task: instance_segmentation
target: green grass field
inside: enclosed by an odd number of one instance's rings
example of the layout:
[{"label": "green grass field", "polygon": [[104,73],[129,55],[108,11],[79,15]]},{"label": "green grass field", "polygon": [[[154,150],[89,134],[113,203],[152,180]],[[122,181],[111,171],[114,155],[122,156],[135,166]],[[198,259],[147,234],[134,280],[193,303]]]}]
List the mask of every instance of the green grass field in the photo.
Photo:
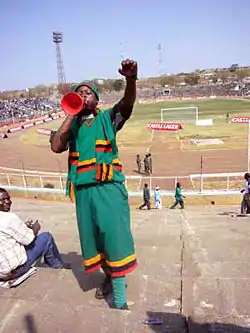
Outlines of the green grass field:
[{"label": "green grass field", "polygon": [[[193,122],[183,123],[183,130],[180,131],[179,136],[181,140],[188,141],[192,138],[221,138],[224,142],[223,149],[237,148],[240,145],[246,145],[247,125],[235,124],[228,123],[226,120],[226,114],[229,113],[231,118],[235,114],[250,115],[250,101],[245,100],[223,99],[212,99],[214,100],[177,101],[149,104],[136,104],[132,117],[119,135],[118,139],[124,150],[130,143],[137,142],[144,143],[147,139],[148,135],[150,135],[150,131],[146,128],[149,121],[160,121],[160,110],[163,108],[172,108],[181,107],[198,106],[200,119],[212,118],[214,121],[214,126],[196,126],[194,121],[195,119],[195,113],[194,111]],[[31,128],[21,134],[21,139],[24,144],[41,145],[48,145],[48,137],[37,133],[37,128]],[[60,126],[62,119],[41,125],[41,127],[55,130]],[[176,111],[176,120],[182,119],[182,111]],[[205,149],[204,145],[201,147],[192,145],[192,149]],[[222,145],[211,146],[212,149],[221,149]],[[190,113],[190,120],[192,118]]]}]

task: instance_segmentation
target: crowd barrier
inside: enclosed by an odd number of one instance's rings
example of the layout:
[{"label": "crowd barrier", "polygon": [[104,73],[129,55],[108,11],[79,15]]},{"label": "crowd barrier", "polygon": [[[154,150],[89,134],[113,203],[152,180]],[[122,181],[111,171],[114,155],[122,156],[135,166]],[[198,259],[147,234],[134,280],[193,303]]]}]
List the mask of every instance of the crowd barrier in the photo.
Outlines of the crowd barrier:
[{"label": "crowd barrier", "polygon": [[[144,183],[147,183],[152,194],[155,187],[159,185],[162,195],[167,196],[173,196],[176,184],[178,182],[182,183],[183,190],[186,195],[211,195],[222,196],[235,195],[239,196],[239,200],[242,195],[240,192],[244,183],[244,172],[238,172],[236,173],[223,173],[201,174],[192,174],[185,176],[151,176],[151,177],[135,175],[127,175],[126,177],[125,184],[130,195],[135,196],[142,196],[142,194]],[[60,193],[64,193],[67,180],[67,174],[63,173],[46,172],[33,170],[24,170],[0,167],[0,187],[25,191]]]},{"label": "crowd barrier", "polygon": [[29,128],[35,125],[33,124],[35,123],[29,123],[22,125],[22,128],[25,129]]},{"label": "crowd barrier", "polygon": [[53,130],[48,129],[38,128],[37,131],[37,133],[48,136],[50,136],[50,135],[52,131]]},{"label": "crowd barrier", "polygon": [[50,115],[43,116],[38,118],[38,117],[31,120],[30,121],[22,122],[15,123],[15,126],[13,126],[7,129],[6,133],[2,132],[0,139],[1,138],[8,138],[8,136],[7,134],[15,133],[23,130],[28,128],[40,125],[44,123],[50,122],[57,119],[62,118],[65,116],[64,112],[60,112],[56,113],[53,113]]},{"label": "crowd barrier", "polygon": [[8,138],[7,134],[5,133],[0,133],[0,139],[4,139]]}]

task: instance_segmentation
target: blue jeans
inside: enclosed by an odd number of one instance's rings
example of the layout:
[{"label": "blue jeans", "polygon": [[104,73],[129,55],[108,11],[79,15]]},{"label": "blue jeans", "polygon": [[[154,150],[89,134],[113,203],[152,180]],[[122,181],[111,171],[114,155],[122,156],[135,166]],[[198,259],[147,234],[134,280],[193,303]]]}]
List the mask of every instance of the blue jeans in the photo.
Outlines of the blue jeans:
[{"label": "blue jeans", "polygon": [[32,243],[25,247],[27,256],[27,261],[22,265],[16,268],[12,273],[13,278],[17,278],[27,272],[31,267],[39,258],[44,257],[45,266],[52,268],[63,268],[63,263],[56,244],[52,235],[48,232],[45,232],[38,235]]}]

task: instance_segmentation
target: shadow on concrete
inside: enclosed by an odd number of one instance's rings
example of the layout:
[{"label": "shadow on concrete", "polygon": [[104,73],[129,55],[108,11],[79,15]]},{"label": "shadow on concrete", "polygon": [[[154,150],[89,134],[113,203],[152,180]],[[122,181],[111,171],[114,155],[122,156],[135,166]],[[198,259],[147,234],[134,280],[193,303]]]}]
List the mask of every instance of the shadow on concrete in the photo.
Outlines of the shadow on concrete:
[{"label": "shadow on concrete", "polygon": [[163,324],[157,325],[150,325],[150,328],[152,332],[163,333],[167,332],[170,333],[188,333],[186,317],[182,315],[176,313],[172,313],[156,312],[147,311],[145,320],[146,319],[155,320],[160,320],[164,323]]},{"label": "shadow on concrete", "polygon": [[100,271],[96,271],[92,273],[87,273],[85,272],[82,264],[83,260],[81,255],[76,252],[70,252],[66,254],[61,254],[62,258],[65,263],[69,263],[71,267],[71,269],[80,287],[84,292],[94,289],[100,286],[104,279],[104,275]]},{"label": "shadow on concrete", "polygon": [[144,171],[138,172],[138,170],[134,169],[133,168],[133,172],[139,175],[143,176],[150,177],[150,173],[148,173]]},{"label": "shadow on concrete", "polygon": [[24,318],[24,324],[26,328],[26,332],[29,333],[38,333],[35,322],[34,317],[32,314],[27,314]]},{"label": "shadow on concrete", "polygon": [[195,322],[192,318],[187,318],[180,314],[169,313],[159,312],[155,312],[147,311],[147,319],[159,319],[163,321],[163,324],[159,325],[151,325],[150,328],[152,332],[161,333],[166,333],[164,332],[173,333],[232,333],[250,333],[250,328],[248,328],[232,324],[216,323],[217,322],[205,323],[199,323]]},{"label": "shadow on concrete", "polygon": [[229,211],[225,212],[222,212],[218,213],[218,215],[223,216],[227,216],[239,214],[237,211]]},{"label": "shadow on concrete", "polygon": [[[155,312],[147,311],[147,319],[161,319],[164,323],[160,325],[150,325],[151,332],[160,333],[216,333],[250,333],[250,328],[246,328],[236,325],[232,324],[214,323],[197,323],[190,318],[187,319],[185,316],[179,314],[171,313]],[[26,333],[39,333],[36,326],[33,314],[27,314],[24,318],[24,325],[26,329]],[[72,332],[74,331],[74,327],[72,327]]]},{"label": "shadow on concrete", "polygon": [[202,323],[204,324],[194,322],[193,320],[189,318],[188,321],[188,332],[201,333],[228,333],[248,333],[250,332],[250,328],[248,328],[232,324],[219,323],[213,322],[215,323]]}]

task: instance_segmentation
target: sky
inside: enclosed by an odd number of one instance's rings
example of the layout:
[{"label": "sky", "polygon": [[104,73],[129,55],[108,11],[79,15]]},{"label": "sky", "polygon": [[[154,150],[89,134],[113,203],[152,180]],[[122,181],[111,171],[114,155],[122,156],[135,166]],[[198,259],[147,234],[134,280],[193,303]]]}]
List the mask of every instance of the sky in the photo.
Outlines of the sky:
[{"label": "sky", "polygon": [[[242,65],[250,65],[250,0],[133,0],[97,0],[93,1],[81,0],[70,1],[62,0],[0,0],[0,90],[29,88],[41,84],[57,83],[56,53],[55,46],[52,41],[52,31],[61,31],[64,35],[62,52],[67,82],[74,82],[96,78],[119,78],[118,70],[121,60],[128,57],[138,61],[139,69],[139,77],[145,77],[168,73],[173,73],[198,69],[230,66],[235,63]],[[157,49],[160,43],[162,52]]]}]

